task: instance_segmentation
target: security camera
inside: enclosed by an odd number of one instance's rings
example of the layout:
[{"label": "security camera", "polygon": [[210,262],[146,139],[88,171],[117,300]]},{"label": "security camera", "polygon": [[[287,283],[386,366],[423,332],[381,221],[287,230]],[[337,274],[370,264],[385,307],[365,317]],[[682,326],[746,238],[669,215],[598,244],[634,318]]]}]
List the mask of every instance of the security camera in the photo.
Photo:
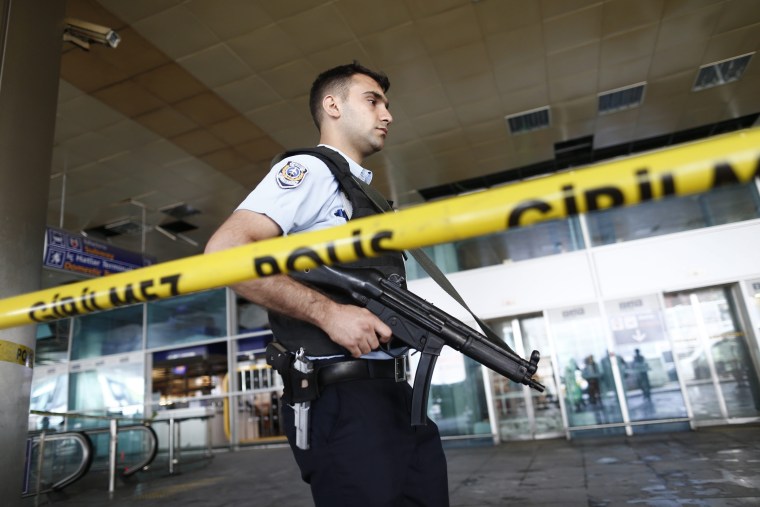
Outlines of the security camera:
[{"label": "security camera", "polygon": [[63,40],[71,42],[80,47],[87,50],[90,48],[90,43],[97,43],[106,45],[112,48],[116,48],[120,42],[120,37],[113,29],[92,23],[72,18],[66,18],[63,36]]}]

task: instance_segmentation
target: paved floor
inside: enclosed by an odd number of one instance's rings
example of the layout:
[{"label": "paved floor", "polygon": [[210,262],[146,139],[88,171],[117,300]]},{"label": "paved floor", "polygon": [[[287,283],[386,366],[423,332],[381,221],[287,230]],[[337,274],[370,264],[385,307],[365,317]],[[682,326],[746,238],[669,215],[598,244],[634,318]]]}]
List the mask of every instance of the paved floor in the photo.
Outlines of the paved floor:
[{"label": "paved floor", "polygon": [[[502,445],[447,449],[452,507],[515,506],[702,506],[711,507],[760,505],[760,424],[701,429],[697,431],[641,436],[578,440],[551,440],[506,443]],[[39,497],[39,505],[82,507],[99,506],[159,506],[166,507],[219,506],[304,507],[312,505],[308,487],[300,481],[296,467],[287,447],[216,453],[213,459],[182,465],[179,473],[170,476],[165,462],[157,461],[152,469],[127,480],[119,480],[113,498],[109,499],[106,475],[96,472],[62,492]],[[34,505],[34,498],[23,501],[24,507]]]}]

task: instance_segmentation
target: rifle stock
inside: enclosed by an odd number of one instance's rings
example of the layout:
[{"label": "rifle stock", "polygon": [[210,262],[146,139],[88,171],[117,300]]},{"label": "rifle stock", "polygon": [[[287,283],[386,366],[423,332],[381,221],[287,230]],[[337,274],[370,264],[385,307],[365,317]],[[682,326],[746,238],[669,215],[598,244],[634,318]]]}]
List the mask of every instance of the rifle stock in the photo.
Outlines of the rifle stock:
[{"label": "rifle stock", "polygon": [[448,345],[497,373],[542,392],[545,386],[532,378],[536,371],[540,356],[539,351],[533,351],[530,360],[523,359],[503,342],[497,343],[389,279],[383,277],[381,273],[375,270],[339,268],[332,266],[323,266],[304,273],[291,274],[295,279],[312,286],[337,289],[351,296],[357,305],[364,306],[392,328],[394,335],[408,346],[419,351],[421,356],[415,375],[412,406],[412,425],[425,425],[427,417],[426,410],[431,380],[436,361],[444,345]]}]

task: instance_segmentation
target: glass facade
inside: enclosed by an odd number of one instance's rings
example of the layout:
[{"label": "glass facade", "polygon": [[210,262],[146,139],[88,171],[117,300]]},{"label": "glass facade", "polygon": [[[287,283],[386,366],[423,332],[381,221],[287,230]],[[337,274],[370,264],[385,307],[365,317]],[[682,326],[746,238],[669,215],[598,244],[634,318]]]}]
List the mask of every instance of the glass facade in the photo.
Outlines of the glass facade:
[{"label": "glass facade", "polygon": [[529,357],[533,350],[541,351],[541,358],[534,378],[546,387],[543,393],[514,382],[491,371],[488,374],[493,395],[494,408],[500,440],[510,440],[556,436],[562,434],[564,430],[553,358],[553,347],[549,339],[546,322],[541,314],[511,319],[501,319],[488,323],[501,338],[522,357]]},{"label": "glass facade", "polygon": [[681,197],[674,197],[642,204],[633,208],[616,208],[592,212],[586,215],[592,246],[604,245],[685,231],[757,218],[760,214],[760,200],[757,187],[753,182],[746,184],[721,187],[706,193]]},{"label": "glass facade", "polygon": [[[483,367],[478,363],[446,346],[438,359],[431,382],[428,404],[428,415],[438,426],[442,436],[490,436],[491,434],[485,388],[483,381]],[[411,354],[410,359],[411,372],[415,372],[419,359],[419,354]]]},{"label": "glass facade", "polygon": [[[548,311],[547,314],[557,358],[557,366],[569,429],[576,427],[589,427],[623,422],[623,418],[613,370],[613,361],[620,361],[619,356],[612,355],[608,345],[606,327],[597,304],[588,304],[575,307]],[[620,429],[606,430],[616,434]]]},{"label": "glass facade", "polygon": [[660,304],[656,295],[633,298],[608,302],[605,307],[613,337],[619,372],[631,421],[640,421],[684,418],[688,416],[681,391],[672,348],[665,326]]},{"label": "glass facade", "polygon": [[36,336],[35,366],[53,364],[67,361],[68,359],[71,320],[66,319],[37,325]]},{"label": "glass facade", "polygon": [[227,336],[226,301],[225,289],[219,289],[165,300],[152,302],[147,305],[147,348],[173,346]]},{"label": "glass facade", "polygon": [[667,294],[665,298],[668,326],[674,341],[675,358],[684,381],[690,404],[695,418],[699,420],[711,420],[760,416],[760,387],[757,370],[753,362],[745,328],[740,319],[733,288],[725,286]]},{"label": "glass facade", "polygon": [[[584,248],[578,217],[572,217],[567,219],[542,222],[526,227],[508,230],[493,234],[423,249],[444,273],[461,271],[511,262],[520,261],[575,251]],[[408,279],[424,278],[427,274],[412,259],[407,264]]]},{"label": "glass facade", "polygon": [[97,313],[80,317],[73,319],[73,326],[71,356],[71,360],[84,359],[134,351],[142,349],[143,323],[143,305],[136,305],[118,309],[105,313]]},{"label": "glass facade", "polygon": [[[145,379],[143,358],[139,354],[134,356],[135,361],[111,362],[102,361],[95,363],[91,368],[84,367],[79,371],[73,371],[69,377],[68,390],[68,411],[92,415],[113,415],[137,418],[142,417],[144,406]],[[79,370],[75,364],[73,370]]]}]

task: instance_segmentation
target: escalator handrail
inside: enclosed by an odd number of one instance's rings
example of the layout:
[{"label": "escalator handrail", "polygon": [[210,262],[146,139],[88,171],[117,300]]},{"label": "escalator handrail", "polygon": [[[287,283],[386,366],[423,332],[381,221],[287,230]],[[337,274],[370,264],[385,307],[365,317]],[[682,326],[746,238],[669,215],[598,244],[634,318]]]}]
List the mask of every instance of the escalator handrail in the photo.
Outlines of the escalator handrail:
[{"label": "escalator handrail", "polygon": [[[48,442],[58,440],[72,439],[79,442],[82,447],[82,460],[78,468],[71,474],[65,477],[53,484],[46,490],[27,494],[23,496],[30,496],[49,491],[58,491],[75,482],[85,475],[89,470],[92,464],[94,457],[92,441],[87,434],[81,431],[68,431],[64,432],[45,433],[45,441]],[[41,437],[41,434],[31,435],[32,445],[37,445]],[[44,459],[44,456],[39,455],[37,459]]]},{"label": "escalator handrail", "polygon": [[[121,472],[121,476],[128,477],[148,466],[152,463],[156,456],[158,451],[158,439],[154,429],[150,426],[146,424],[134,424],[130,425],[118,426],[118,432],[139,430],[148,432],[149,437],[150,449],[145,460],[134,465],[124,468]],[[83,430],[86,434],[95,434],[110,433],[110,428],[95,428]]]}]

